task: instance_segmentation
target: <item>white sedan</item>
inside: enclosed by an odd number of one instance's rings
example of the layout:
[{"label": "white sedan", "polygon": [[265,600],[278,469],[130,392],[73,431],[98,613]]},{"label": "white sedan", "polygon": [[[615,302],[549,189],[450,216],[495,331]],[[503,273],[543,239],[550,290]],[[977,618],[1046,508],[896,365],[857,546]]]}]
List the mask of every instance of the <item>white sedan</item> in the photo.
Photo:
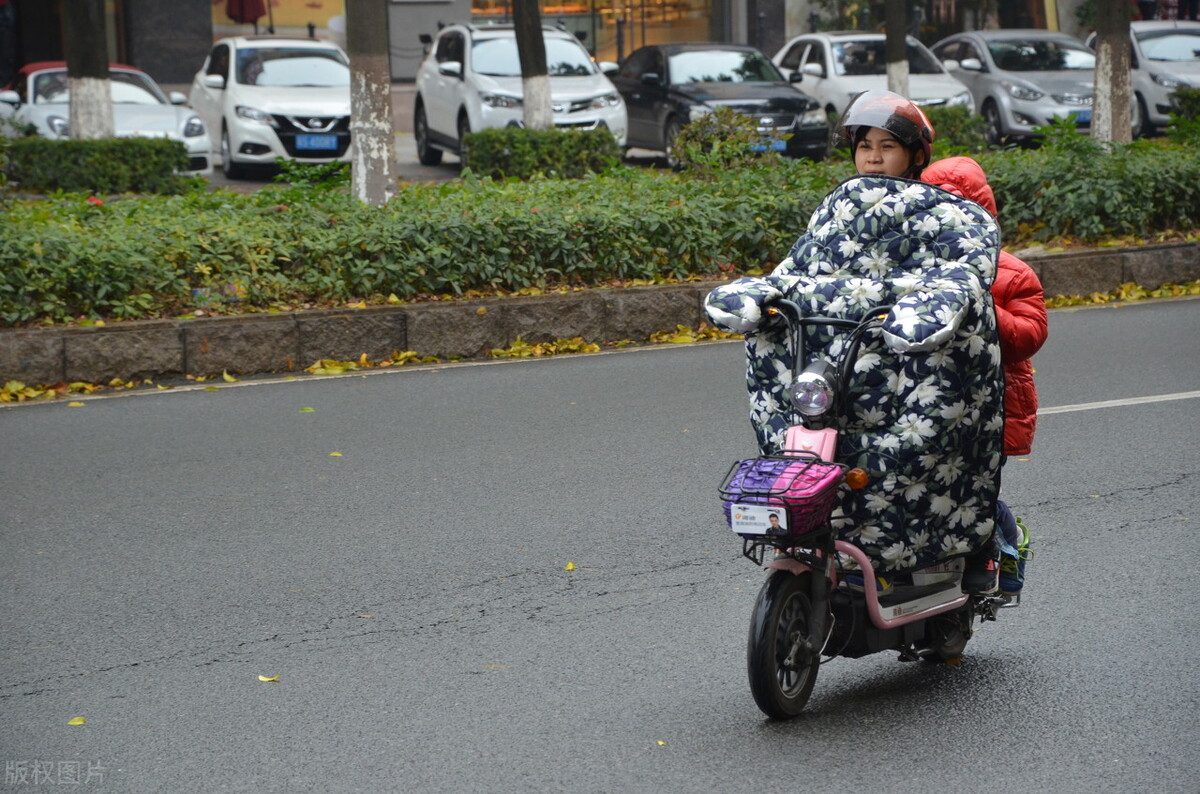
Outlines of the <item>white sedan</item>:
[{"label": "white sedan", "polygon": [[349,57],[334,43],[314,39],[259,36],[227,38],[217,41],[191,84],[190,103],[208,126],[214,141],[219,141],[223,172],[232,180],[246,176],[252,167],[274,165],[278,157],[307,163],[350,162],[352,157],[350,125],[351,106]]},{"label": "white sedan", "polygon": [[[864,91],[887,88],[886,37],[881,33],[855,31],[805,34],[789,40],[772,59],[786,77],[798,72],[804,77],[793,85],[818,100],[829,113],[841,114],[855,95]],[[962,106],[973,109],[973,98],[967,86],[955,77],[916,39],[910,36],[906,38],[909,75],[909,99],[924,108]]]},{"label": "white sedan", "polygon": [[[195,112],[184,106],[187,97],[176,91],[169,96],[143,71],[125,65],[111,64],[109,72],[115,133],[119,137],[165,137],[181,141],[187,150],[190,164],[185,173],[192,175],[212,174],[211,144],[203,122]],[[0,93],[0,102],[7,107],[1,115],[8,118],[9,135],[19,126],[32,126],[38,135],[51,139],[69,138],[69,87],[66,62],[62,61],[45,61],[27,64],[21,68],[9,87]]]}]

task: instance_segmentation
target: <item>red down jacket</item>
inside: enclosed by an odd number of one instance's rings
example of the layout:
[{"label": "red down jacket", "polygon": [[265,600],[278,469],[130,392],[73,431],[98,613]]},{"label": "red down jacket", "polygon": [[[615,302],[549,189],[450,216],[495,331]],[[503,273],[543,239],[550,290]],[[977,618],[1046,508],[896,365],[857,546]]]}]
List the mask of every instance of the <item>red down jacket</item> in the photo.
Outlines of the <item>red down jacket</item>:
[{"label": "red down jacket", "polygon": [[[1030,454],[1035,433],[1038,403],[1031,359],[1046,341],[1048,329],[1043,290],[1037,275],[1026,263],[1008,252],[1000,251],[997,273],[992,292],[996,310],[1006,388],[1004,402],[1005,413],[1004,454],[1012,456]],[[923,171],[921,180],[974,201],[996,216],[998,208],[982,167],[970,157],[950,157],[935,162]]]}]

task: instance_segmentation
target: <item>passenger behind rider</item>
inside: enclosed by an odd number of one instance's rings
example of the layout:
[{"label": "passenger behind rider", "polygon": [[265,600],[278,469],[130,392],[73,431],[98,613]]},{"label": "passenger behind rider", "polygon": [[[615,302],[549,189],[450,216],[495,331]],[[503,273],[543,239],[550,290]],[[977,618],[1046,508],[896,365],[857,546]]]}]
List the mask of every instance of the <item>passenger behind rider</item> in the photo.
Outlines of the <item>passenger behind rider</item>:
[{"label": "passenger behind rider", "polygon": [[[1005,380],[1004,456],[1030,455],[1035,432],[1038,401],[1031,360],[1046,341],[1048,325],[1042,285],[1036,274],[1026,263],[1003,249],[999,254],[996,278],[991,289],[995,306]],[[978,203],[996,218],[997,204],[982,167],[970,157],[950,157],[935,162],[922,173],[921,180]],[[1018,526],[1015,518],[1003,501],[997,501],[997,520],[1009,545],[1020,548],[1028,545],[1027,532]],[[1000,578],[1001,591],[1018,591],[1022,584],[1015,560],[1006,560]],[[970,582],[964,580],[964,587],[990,589],[995,572],[984,565]]]}]

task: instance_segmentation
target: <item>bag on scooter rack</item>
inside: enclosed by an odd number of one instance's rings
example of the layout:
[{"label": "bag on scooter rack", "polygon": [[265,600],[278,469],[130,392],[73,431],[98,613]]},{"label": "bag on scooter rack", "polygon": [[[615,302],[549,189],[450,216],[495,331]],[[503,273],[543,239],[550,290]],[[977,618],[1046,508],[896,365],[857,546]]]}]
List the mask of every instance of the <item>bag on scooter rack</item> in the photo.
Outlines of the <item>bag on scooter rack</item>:
[{"label": "bag on scooter rack", "polygon": [[732,465],[720,488],[726,519],[733,531],[745,539],[764,537],[791,538],[811,532],[825,525],[846,467],[806,456],[790,455],[739,460]]}]

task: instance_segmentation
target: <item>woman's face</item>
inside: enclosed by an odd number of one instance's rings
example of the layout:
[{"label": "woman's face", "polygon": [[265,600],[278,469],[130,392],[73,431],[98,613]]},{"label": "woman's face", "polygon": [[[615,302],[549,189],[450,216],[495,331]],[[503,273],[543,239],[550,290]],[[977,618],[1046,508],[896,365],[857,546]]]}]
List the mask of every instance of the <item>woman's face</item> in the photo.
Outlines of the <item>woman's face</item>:
[{"label": "woman's face", "polygon": [[911,164],[912,156],[910,152],[899,140],[889,133],[879,128],[871,127],[857,145],[854,152],[854,163],[859,174],[901,177],[905,175]]}]

